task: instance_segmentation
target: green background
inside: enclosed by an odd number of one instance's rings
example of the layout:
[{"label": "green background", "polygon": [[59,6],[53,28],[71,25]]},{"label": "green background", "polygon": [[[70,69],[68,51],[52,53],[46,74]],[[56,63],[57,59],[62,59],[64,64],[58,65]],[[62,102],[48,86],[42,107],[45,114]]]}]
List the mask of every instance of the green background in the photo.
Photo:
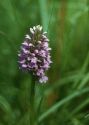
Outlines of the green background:
[{"label": "green background", "polygon": [[25,34],[29,32],[29,28],[39,24],[43,26],[44,31],[48,31],[48,36],[50,40],[49,44],[52,48],[51,54],[53,63],[52,62],[51,67],[48,73],[49,79],[48,83],[43,85],[36,82],[35,106],[37,113],[38,125],[89,125],[89,1],[87,0],[0,0],[0,125],[29,125],[30,109],[29,99],[30,87],[31,80],[30,79],[30,75],[26,73],[21,72],[18,67],[18,56],[17,56],[20,46],[23,41]]}]

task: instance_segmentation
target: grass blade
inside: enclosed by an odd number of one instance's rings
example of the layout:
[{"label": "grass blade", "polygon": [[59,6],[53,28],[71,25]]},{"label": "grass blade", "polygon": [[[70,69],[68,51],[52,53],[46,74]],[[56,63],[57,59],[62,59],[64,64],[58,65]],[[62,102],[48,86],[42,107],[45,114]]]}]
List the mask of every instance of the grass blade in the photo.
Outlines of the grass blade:
[{"label": "grass blade", "polygon": [[78,91],[77,91],[72,94],[68,96],[62,100],[58,102],[50,108],[44,113],[39,117],[39,122],[41,122],[43,120],[52,113],[56,111],[58,109],[64,104],[73,99],[85,93],[89,92],[89,88],[85,88],[85,89]]},{"label": "grass blade", "polygon": [[47,1],[45,0],[39,0],[39,3],[41,16],[42,21],[43,29],[47,31],[48,23],[48,18],[47,5]]}]

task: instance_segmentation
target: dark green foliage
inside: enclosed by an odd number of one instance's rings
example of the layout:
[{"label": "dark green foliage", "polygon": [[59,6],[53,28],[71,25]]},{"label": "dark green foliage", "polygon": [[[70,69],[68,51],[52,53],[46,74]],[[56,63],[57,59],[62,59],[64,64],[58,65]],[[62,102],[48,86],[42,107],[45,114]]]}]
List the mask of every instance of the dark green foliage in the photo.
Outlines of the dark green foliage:
[{"label": "dark green foliage", "polygon": [[31,82],[29,74],[21,72],[18,67],[18,56],[17,56],[20,45],[24,38],[24,35],[28,32],[29,28],[35,25],[40,24],[45,28],[43,29],[48,31],[48,36],[50,39],[50,45],[52,48],[52,57],[53,63],[48,73],[49,78],[49,82],[44,85],[36,84],[35,107],[37,114],[36,114],[38,121],[38,125],[89,125],[89,1],[87,0],[0,0],[0,125],[30,125],[30,114],[31,116],[30,107],[30,84]]}]

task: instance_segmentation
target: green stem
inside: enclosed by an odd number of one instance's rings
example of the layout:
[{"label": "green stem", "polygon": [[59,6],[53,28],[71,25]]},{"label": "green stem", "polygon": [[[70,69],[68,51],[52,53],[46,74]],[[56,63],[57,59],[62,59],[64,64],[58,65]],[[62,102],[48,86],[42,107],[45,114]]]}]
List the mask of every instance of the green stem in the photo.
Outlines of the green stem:
[{"label": "green stem", "polygon": [[31,87],[30,94],[30,125],[38,125],[36,124],[35,111],[34,103],[35,93],[35,80],[33,76],[30,78],[32,78],[31,82],[31,86],[29,87]]}]

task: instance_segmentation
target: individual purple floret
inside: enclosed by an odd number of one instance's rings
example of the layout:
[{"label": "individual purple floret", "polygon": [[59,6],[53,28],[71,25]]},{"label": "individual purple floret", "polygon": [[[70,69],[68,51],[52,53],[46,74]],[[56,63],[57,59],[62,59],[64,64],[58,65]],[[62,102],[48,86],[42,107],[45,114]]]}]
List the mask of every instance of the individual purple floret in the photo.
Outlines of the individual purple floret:
[{"label": "individual purple floret", "polygon": [[50,68],[50,64],[52,63],[50,53],[51,47],[50,49],[48,44],[49,40],[46,35],[47,32],[43,32],[42,26],[39,25],[37,26],[32,27],[34,28],[30,28],[30,33],[25,36],[25,39],[21,46],[21,49],[18,55],[19,57],[19,65],[20,69],[24,70],[22,71],[32,72],[33,75],[36,76],[36,77],[39,81],[41,83],[47,83],[45,82],[49,79],[47,78],[49,77],[45,76],[45,72]]}]

